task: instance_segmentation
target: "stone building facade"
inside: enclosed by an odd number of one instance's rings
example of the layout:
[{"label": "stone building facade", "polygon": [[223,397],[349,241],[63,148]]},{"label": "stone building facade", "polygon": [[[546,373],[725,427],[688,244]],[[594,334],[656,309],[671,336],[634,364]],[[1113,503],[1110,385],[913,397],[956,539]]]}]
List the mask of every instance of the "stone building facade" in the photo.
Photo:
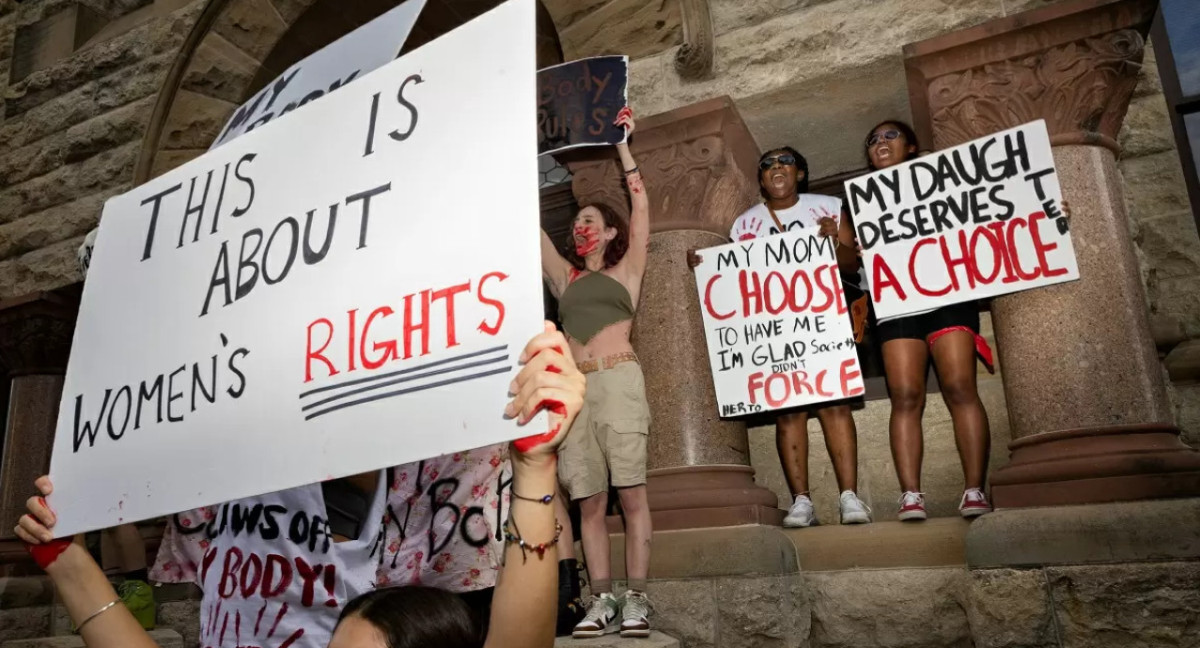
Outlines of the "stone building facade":
[{"label": "stone building facade", "polygon": [[[1132,617],[1106,625],[1104,614],[1129,601],[1158,609],[1177,643],[1200,642],[1187,610],[1200,608],[1200,542],[1194,532],[1183,539],[1122,536],[1107,546],[1002,558],[991,546],[1022,542],[1021,528],[1076,541],[1070,531],[1101,521],[1098,534],[1126,525],[1200,523],[1195,499],[1035,518],[992,516],[969,527],[953,517],[962,483],[947,410],[933,395],[926,410],[925,486],[934,520],[923,528],[821,529],[807,535],[754,525],[695,535],[679,514],[662,518],[680,530],[659,545],[699,557],[687,566],[662,551],[654,566],[665,626],[690,646],[782,645],[1113,646],[1155,635],[1157,624]],[[383,10],[387,0],[0,0],[0,301],[0,308],[40,292],[65,305],[44,315],[49,321],[68,320],[80,278],[75,255],[82,238],[97,222],[105,200],[203,153],[235,106],[291,63]],[[816,187],[836,191],[841,179],[864,169],[861,137],[882,118],[915,119],[905,46],[1035,10],[1121,4],[1097,0],[542,0],[563,60],[614,52],[631,56],[630,103],[639,116],[649,164],[662,177],[690,183],[699,169],[715,168],[693,206],[708,213],[735,213],[755,198],[740,170],[764,148],[789,143],[807,155]],[[1135,248],[1148,319],[1174,421],[1186,442],[1200,447],[1200,244],[1150,43],[1119,133],[1117,190]],[[705,467],[704,478],[746,493],[721,523],[771,522],[757,509],[788,501],[769,424],[743,429],[713,420],[706,403],[675,405],[680,426],[730,442],[651,448],[663,483],[687,485],[691,468]],[[859,410],[861,492],[881,520],[891,520],[897,488],[887,440],[888,401],[882,398]],[[694,291],[681,267],[683,250],[718,241],[721,222],[671,223],[657,226],[650,277],[662,277],[659,293]],[[993,423],[993,469],[1008,465],[1012,431],[1002,365],[996,375],[980,374],[980,391]],[[488,0],[428,0],[434,18],[417,24],[416,42],[487,7]],[[835,520],[833,477],[814,423],[810,459],[819,517]],[[23,378],[54,372],[18,350],[12,335],[0,341],[0,364]],[[572,160],[576,197],[604,192],[605,170],[589,161]],[[641,312],[638,333],[649,347],[653,325],[675,315],[664,309]],[[664,377],[647,381],[663,400],[686,387]],[[654,344],[685,357],[694,337]],[[1129,600],[1106,583],[1131,583]],[[670,511],[700,508],[671,500]],[[51,414],[57,397],[47,397],[41,409]],[[995,343],[989,316],[984,334]],[[14,486],[0,474],[0,489]]]}]

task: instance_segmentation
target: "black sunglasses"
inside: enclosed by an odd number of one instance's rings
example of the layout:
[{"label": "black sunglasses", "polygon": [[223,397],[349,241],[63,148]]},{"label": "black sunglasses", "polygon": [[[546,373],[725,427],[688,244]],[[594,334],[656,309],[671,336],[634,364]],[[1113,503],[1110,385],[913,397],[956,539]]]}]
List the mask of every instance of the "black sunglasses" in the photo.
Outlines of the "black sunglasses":
[{"label": "black sunglasses", "polygon": [[867,143],[868,146],[873,146],[882,140],[892,141],[896,139],[901,135],[900,131],[892,129],[879,133],[874,133],[868,138]]},{"label": "black sunglasses", "polygon": [[760,160],[759,165],[760,171],[764,171],[774,166],[776,162],[785,166],[796,166],[796,159],[792,154],[779,154],[781,155],[767,157]]}]

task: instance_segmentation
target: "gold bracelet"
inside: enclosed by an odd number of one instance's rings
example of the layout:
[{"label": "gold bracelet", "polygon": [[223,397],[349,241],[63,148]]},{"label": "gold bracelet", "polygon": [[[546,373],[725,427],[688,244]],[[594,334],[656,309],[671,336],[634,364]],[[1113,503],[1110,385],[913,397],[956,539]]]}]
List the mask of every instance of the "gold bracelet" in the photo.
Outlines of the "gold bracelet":
[{"label": "gold bracelet", "polygon": [[119,597],[101,608],[89,616],[76,626],[75,630],[77,632],[81,631],[84,626],[103,613],[107,611],[122,601]]}]

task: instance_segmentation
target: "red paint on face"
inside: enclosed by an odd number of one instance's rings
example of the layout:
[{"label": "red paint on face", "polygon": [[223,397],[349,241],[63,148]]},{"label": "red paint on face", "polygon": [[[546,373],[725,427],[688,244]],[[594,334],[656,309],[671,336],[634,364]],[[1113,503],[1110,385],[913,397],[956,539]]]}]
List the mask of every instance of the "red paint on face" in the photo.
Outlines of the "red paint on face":
[{"label": "red paint on face", "polygon": [[25,544],[26,548],[35,562],[42,570],[46,570],[70,546],[71,542],[69,539],[60,539],[46,543],[35,545]]},{"label": "red paint on face", "polygon": [[[578,256],[584,257],[593,252],[599,247],[599,232],[591,227],[581,226],[576,226],[573,231],[575,239],[575,249]],[[582,241],[578,240],[581,235],[585,239]]]}]

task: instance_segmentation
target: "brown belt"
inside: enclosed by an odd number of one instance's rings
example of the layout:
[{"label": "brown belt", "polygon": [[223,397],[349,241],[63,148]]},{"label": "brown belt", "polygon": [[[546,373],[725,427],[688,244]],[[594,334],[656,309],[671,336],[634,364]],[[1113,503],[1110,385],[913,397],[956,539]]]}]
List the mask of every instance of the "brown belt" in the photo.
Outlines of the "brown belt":
[{"label": "brown belt", "polygon": [[602,369],[607,370],[626,362],[638,362],[638,358],[634,352],[624,352],[607,356],[596,360],[581,361],[577,365],[579,370],[585,374],[597,371]]}]

